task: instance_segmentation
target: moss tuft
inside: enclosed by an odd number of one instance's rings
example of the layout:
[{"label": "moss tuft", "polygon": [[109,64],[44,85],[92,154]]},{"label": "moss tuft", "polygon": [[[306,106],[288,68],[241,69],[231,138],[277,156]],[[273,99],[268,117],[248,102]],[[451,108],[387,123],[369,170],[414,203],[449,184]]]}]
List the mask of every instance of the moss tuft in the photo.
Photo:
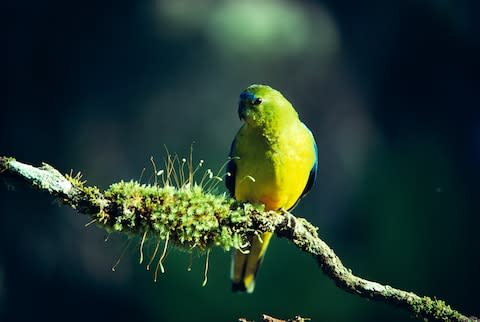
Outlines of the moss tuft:
[{"label": "moss tuft", "polygon": [[[447,304],[443,301],[424,296],[418,301],[414,301],[412,304],[413,310],[417,317],[425,316],[429,316],[433,317],[437,321],[457,321],[461,320],[462,316],[461,314],[453,309]],[[423,319],[426,321],[428,319]]]},{"label": "moss tuft", "polygon": [[13,161],[16,161],[16,159],[12,157],[0,157],[0,173],[4,171],[9,168],[9,163]]},{"label": "moss tuft", "polygon": [[[121,182],[110,185],[104,193],[105,199],[109,200],[108,204],[101,207],[99,212],[92,217],[104,228],[110,231],[116,231],[138,236],[148,232],[148,236],[163,239],[167,238],[177,246],[187,249],[197,248],[203,250],[212,246],[219,246],[227,250],[240,247],[242,240],[239,230],[246,225],[247,218],[242,207],[233,205],[235,201],[222,195],[216,195],[206,192],[198,185],[177,188],[167,185],[163,187],[141,184],[135,181]],[[97,190],[88,192],[91,197],[95,198]]]}]

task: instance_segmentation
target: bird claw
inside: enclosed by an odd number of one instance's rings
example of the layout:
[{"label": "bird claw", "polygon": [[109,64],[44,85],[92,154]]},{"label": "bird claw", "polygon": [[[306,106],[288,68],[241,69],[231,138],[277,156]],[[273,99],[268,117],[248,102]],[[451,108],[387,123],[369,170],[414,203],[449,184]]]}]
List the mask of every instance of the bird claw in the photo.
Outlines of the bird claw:
[{"label": "bird claw", "polygon": [[282,209],[283,215],[286,217],[287,221],[287,227],[295,229],[294,228],[296,223],[294,215],[289,212],[288,210]]}]

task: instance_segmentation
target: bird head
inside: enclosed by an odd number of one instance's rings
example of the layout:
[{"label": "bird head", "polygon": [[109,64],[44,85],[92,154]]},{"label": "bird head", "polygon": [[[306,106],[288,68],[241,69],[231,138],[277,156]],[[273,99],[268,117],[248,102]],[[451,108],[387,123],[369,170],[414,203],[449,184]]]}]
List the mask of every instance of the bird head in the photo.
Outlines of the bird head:
[{"label": "bird head", "polygon": [[238,113],[241,120],[245,121],[248,125],[256,127],[265,127],[271,125],[277,125],[285,121],[287,122],[293,118],[298,118],[298,114],[288,100],[278,91],[266,85],[260,85],[254,84],[245,89],[240,95],[240,100],[238,109]]}]

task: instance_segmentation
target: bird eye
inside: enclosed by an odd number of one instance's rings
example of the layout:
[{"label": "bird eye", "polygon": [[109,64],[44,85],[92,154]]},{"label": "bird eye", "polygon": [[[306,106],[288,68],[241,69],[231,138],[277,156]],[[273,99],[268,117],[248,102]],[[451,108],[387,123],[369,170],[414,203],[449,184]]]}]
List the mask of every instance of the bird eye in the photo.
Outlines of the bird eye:
[{"label": "bird eye", "polygon": [[261,98],[257,98],[253,103],[254,105],[258,105],[261,104],[262,100]]}]

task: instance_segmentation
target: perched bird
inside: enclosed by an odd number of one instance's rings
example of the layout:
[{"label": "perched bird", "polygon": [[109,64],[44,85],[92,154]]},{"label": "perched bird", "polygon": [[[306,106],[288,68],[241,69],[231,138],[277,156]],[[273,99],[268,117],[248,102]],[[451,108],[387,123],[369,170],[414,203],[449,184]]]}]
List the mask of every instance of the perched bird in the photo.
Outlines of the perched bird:
[{"label": "perched bird", "polygon": [[[251,85],[241,93],[238,111],[239,116],[244,122],[231,145],[230,158],[227,168],[226,185],[232,197],[238,200],[264,204],[266,210],[291,210],[312,187],[316,177],[317,169],[317,147],[311,131],[300,121],[297,113],[289,101],[278,91],[266,85]],[[260,236],[252,237],[247,249],[235,251],[232,264],[232,290],[251,293],[254,289],[256,275],[269,243],[272,233],[265,233]]]}]

